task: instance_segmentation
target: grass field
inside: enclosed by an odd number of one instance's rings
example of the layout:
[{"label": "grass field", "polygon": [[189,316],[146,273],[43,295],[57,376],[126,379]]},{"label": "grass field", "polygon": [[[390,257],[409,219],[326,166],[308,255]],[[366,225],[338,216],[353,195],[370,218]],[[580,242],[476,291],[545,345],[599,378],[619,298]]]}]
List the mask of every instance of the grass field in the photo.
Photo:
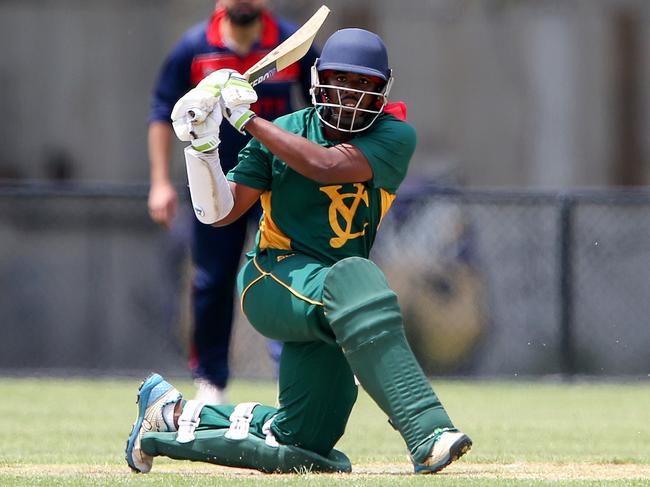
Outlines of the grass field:
[{"label": "grass field", "polygon": [[[132,475],[122,458],[125,441],[136,412],[134,401],[139,380],[84,380],[0,378],[0,486],[57,485],[238,486],[394,486],[417,485],[472,486],[567,485],[650,486],[650,381],[641,381],[631,384],[568,384],[517,382],[436,382],[435,387],[455,422],[474,439],[474,449],[465,457],[436,476],[413,476],[401,439],[389,426],[380,410],[362,393],[354,411],[347,433],[338,445],[352,459],[354,473],[349,475],[267,475],[203,464],[157,459],[150,475]],[[273,404],[275,395],[274,384],[238,381],[231,386],[230,397],[233,402],[256,400]],[[174,385],[191,396],[193,389],[188,381],[179,381]]]}]

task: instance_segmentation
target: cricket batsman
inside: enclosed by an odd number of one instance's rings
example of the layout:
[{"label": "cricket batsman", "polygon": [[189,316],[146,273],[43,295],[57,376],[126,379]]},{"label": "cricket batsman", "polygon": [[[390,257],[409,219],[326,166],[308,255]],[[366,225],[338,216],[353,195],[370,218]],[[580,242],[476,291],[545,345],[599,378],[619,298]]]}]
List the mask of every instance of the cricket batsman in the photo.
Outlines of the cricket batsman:
[{"label": "cricket batsman", "polygon": [[[236,220],[259,199],[263,209],[255,245],[237,279],[242,308],[251,324],[266,337],[284,342],[279,371],[279,408],[251,402],[220,406],[182,400],[180,392],[156,373],[144,381],[138,392],[138,415],[127,442],[126,461],[133,471],[147,473],[156,455],[270,472],[350,472],[352,466],[346,455],[333,448],[343,434],[357,396],[356,378],[403,437],[416,473],[436,473],[471,449],[471,439],[456,428],[419,366],[405,338],[400,308],[380,269],[368,259],[380,222],[388,211],[405,176],[416,145],[415,129],[403,120],[404,104],[387,104],[393,79],[384,42],[377,35],[362,29],[342,29],[331,35],[312,69],[312,106],[270,122],[249,110],[257,98],[254,89],[235,70],[214,71],[178,101],[171,116],[177,137],[191,144],[184,150],[194,212],[201,222],[221,227]],[[224,176],[218,157],[219,127],[222,118],[254,137],[240,153],[237,166]]]}]

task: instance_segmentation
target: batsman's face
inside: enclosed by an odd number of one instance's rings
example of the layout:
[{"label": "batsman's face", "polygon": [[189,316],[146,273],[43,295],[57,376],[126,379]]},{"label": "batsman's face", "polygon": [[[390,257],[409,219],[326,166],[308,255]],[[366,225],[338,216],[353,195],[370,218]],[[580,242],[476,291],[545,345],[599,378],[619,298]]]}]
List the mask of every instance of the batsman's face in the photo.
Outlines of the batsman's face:
[{"label": "batsman's face", "polygon": [[375,109],[378,101],[377,93],[381,91],[384,81],[377,77],[347,72],[331,71],[324,71],[323,84],[332,86],[337,88],[325,88],[325,95],[330,102],[342,105],[342,110],[332,110],[331,116],[336,124],[340,121],[342,126],[356,128],[362,125],[367,115],[357,109]]},{"label": "batsman's face", "polygon": [[[361,93],[362,92],[379,92],[383,83],[381,79],[376,77],[346,72],[331,71],[325,73],[324,84],[339,87],[339,90],[331,89],[326,89],[327,96],[331,101],[339,102],[346,107],[370,108],[376,102],[376,97]],[[348,110],[344,110],[344,115],[347,111]],[[347,91],[345,88],[351,88]]]}]

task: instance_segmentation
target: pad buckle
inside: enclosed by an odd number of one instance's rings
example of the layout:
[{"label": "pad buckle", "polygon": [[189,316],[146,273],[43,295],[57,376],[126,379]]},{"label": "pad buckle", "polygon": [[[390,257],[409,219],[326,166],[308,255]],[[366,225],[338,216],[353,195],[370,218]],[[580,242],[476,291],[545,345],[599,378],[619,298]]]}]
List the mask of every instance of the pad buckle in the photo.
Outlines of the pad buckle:
[{"label": "pad buckle", "polygon": [[236,440],[240,440],[245,439],[248,435],[250,427],[250,424],[253,418],[253,409],[261,403],[253,402],[246,403],[241,403],[235,406],[233,412],[229,417],[231,424],[224,436],[229,439]]},{"label": "pad buckle", "polygon": [[206,403],[195,400],[188,400],[185,405],[182,413],[178,421],[178,430],[176,438],[176,441],[180,443],[189,443],[195,439],[195,431],[200,422],[200,413]]},{"label": "pad buckle", "polygon": [[275,448],[279,447],[279,443],[274,436],[270,428],[272,423],[276,416],[274,415],[268,420],[263,424],[262,431],[265,436],[265,443],[269,446]]}]

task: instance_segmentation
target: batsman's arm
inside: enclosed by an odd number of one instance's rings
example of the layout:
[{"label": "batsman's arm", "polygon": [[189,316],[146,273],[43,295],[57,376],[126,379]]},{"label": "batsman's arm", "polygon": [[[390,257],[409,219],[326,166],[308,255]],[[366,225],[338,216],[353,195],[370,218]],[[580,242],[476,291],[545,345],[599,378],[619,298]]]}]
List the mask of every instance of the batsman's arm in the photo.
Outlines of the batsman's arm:
[{"label": "batsman's arm", "polygon": [[229,214],[222,219],[214,223],[213,226],[218,227],[229,225],[238,219],[252,207],[255,202],[259,199],[263,191],[238,183],[231,181],[229,181],[231,192],[233,196],[234,204],[232,209]]},{"label": "batsman's arm", "polygon": [[266,120],[256,116],[247,123],[245,130],[258,140],[280,159],[297,172],[310,179],[322,184],[327,184],[368,181],[372,179],[373,173],[368,161],[361,151],[351,144],[343,143],[330,147],[324,147],[296,134],[291,133]]},{"label": "batsman's arm", "polygon": [[233,222],[243,215],[259,198],[263,191],[238,183],[227,180],[220,163],[218,151],[199,152],[190,145],[184,151],[188,181],[194,213],[198,220],[205,224],[216,226],[224,226]]},{"label": "batsman's arm", "polygon": [[250,105],[258,98],[254,89],[239,73],[231,72],[220,88],[220,103],[224,117],[240,132],[246,131],[261,143],[276,156],[297,172],[310,179],[322,184],[326,184],[369,181],[374,176],[369,162],[360,150],[351,144],[343,143],[330,147],[324,147],[296,134],[291,133],[272,123],[255,115],[250,109]]}]

